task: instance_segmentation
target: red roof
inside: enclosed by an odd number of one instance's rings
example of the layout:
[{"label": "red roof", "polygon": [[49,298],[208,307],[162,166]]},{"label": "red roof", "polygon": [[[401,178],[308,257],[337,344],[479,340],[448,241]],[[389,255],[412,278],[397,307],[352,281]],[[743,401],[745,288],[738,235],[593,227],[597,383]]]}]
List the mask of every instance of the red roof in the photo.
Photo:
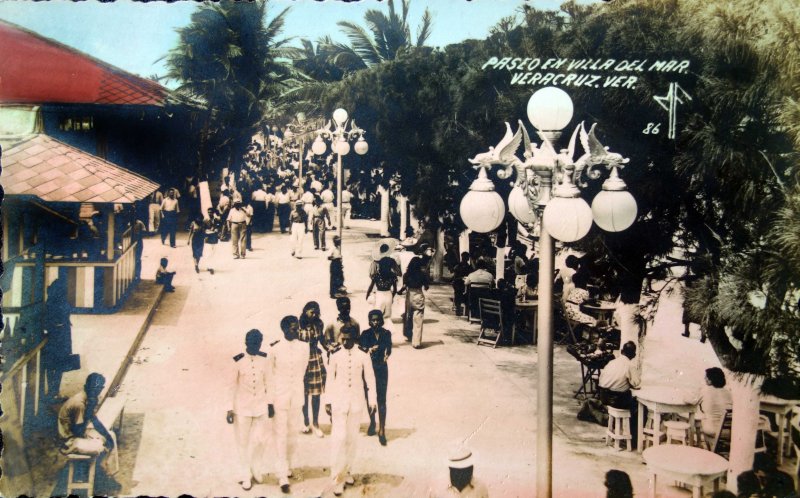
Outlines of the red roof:
[{"label": "red roof", "polygon": [[31,195],[48,202],[73,202],[128,203],[143,199],[156,190],[159,185],[142,176],[66,144],[44,134],[35,134],[24,138],[3,151],[2,174],[0,182],[7,195]]},{"label": "red roof", "polygon": [[134,105],[163,105],[169,91],[157,83],[134,75],[95,59],[74,49],[4,21],[0,22],[0,103],[68,103]]}]

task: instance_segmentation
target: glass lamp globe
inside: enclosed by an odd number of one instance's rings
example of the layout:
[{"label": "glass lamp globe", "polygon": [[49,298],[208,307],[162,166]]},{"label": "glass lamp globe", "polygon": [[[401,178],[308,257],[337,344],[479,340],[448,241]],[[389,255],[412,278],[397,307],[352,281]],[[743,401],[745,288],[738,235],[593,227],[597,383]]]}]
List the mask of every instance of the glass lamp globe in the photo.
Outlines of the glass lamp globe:
[{"label": "glass lamp globe", "polygon": [[320,136],[318,136],[313,143],[311,148],[314,154],[319,156],[325,154],[327,148],[325,143]]},{"label": "glass lamp globe", "polygon": [[333,118],[335,122],[339,125],[342,125],[348,119],[348,115],[347,111],[341,108],[337,108],[333,113]]},{"label": "glass lamp globe", "polygon": [[524,192],[519,186],[515,186],[509,195],[508,200],[509,210],[514,217],[520,222],[527,225],[535,223],[536,219],[536,213],[531,209]]},{"label": "glass lamp globe", "polygon": [[342,139],[336,142],[336,151],[338,155],[344,156],[348,154],[350,150],[350,145],[346,140]]},{"label": "glass lamp globe", "polygon": [[563,242],[574,242],[584,237],[590,230],[592,223],[592,210],[583,198],[577,197],[553,197],[548,203],[544,210],[542,222],[547,231],[556,239]]},{"label": "glass lamp globe", "polygon": [[276,133],[278,130],[277,126],[273,125],[271,128],[271,131],[274,133]]},{"label": "glass lamp globe", "polygon": [[364,138],[363,139],[363,136],[359,138],[354,147],[356,153],[360,155],[365,155],[368,151],[368,144]]},{"label": "glass lamp globe", "polygon": [[472,184],[469,191],[461,201],[459,210],[462,220],[469,229],[479,233],[488,233],[499,227],[505,216],[505,206],[502,198],[494,189],[494,185],[487,176],[484,169],[482,168],[477,179]]},{"label": "glass lamp globe", "polygon": [[595,197],[592,203],[592,211],[595,221],[600,228],[606,231],[613,232],[618,232],[628,229],[633,223],[637,215],[637,205],[635,199],[627,190],[619,191],[602,190]]},{"label": "glass lamp globe", "polygon": [[572,101],[568,94],[559,88],[555,87],[546,87],[535,91],[530,98],[527,107],[527,114],[530,121],[537,130],[546,131],[554,131],[561,130],[568,125],[572,118],[574,109]]}]

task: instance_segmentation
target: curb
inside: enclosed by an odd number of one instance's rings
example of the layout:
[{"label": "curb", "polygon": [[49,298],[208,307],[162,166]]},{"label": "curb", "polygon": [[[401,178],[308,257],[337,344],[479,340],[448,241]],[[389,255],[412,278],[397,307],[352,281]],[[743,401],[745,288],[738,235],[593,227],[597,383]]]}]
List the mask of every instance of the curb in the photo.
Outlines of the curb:
[{"label": "curb", "polygon": [[123,361],[113,379],[109,385],[109,388],[105,397],[115,397],[131,363],[142,342],[162,299],[165,292],[163,286],[159,285],[159,292],[150,309]]}]

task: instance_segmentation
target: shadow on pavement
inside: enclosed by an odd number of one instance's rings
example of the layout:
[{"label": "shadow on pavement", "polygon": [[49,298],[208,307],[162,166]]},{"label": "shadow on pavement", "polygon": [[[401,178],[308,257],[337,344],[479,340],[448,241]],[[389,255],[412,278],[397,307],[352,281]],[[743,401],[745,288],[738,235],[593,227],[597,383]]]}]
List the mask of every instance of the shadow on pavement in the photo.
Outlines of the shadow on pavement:
[{"label": "shadow on pavement", "polygon": [[174,293],[165,293],[158,308],[159,313],[156,312],[150,326],[176,326],[182,315],[189,293],[189,287],[177,285]]}]

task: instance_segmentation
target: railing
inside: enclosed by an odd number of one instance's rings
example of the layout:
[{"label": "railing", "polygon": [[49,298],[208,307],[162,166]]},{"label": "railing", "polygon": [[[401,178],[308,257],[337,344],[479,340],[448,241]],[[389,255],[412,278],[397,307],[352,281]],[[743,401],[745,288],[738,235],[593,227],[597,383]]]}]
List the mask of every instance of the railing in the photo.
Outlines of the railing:
[{"label": "railing", "polygon": [[[135,280],[137,242],[132,242],[129,229],[123,234],[122,249],[119,256],[114,261],[90,260],[56,259],[48,257],[44,259],[45,280],[47,284],[60,277],[66,278],[68,287],[67,300],[75,312],[112,312],[121,304]],[[23,275],[36,265],[35,261],[23,259],[7,270],[11,272],[10,279],[11,285],[4,289],[3,306],[7,312],[18,312],[24,303],[22,293],[14,291],[23,279]]]},{"label": "railing", "polygon": [[0,376],[0,382],[3,386],[3,392],[15,397],[17,413],[20,427],[24,427],[28,397],[30,389],[28,380],[31,363],[33,364],[33,405],[34,415],[38,415],[40,397],[42,390],[42,375],[41,352],[47,341],[46,338],[16,360],[10,368],[4,368],[4,372]]}]

